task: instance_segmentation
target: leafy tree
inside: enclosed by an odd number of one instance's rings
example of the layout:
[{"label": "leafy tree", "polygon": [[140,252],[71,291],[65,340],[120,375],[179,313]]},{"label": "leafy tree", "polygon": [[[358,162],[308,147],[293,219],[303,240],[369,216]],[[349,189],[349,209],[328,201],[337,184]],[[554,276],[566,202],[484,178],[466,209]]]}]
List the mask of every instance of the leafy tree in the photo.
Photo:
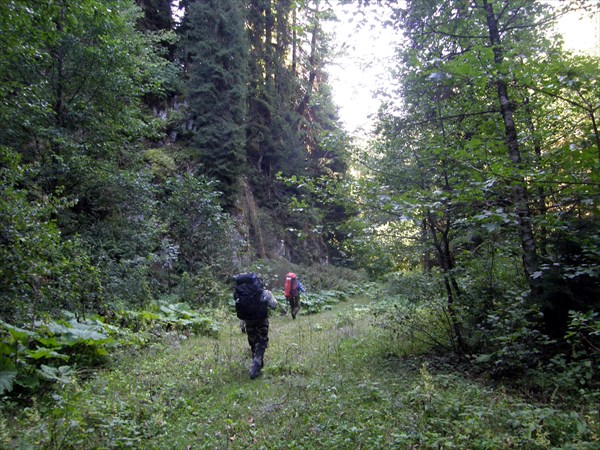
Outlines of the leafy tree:
[{"label": "leafy tree", "polygon": [[168,30],[173,27],[172,8],[172,0],[136,0],[136,4],[138,4],[144,13],[141,23],[142,28],[146,30],[156,31],[163,30]]},{"label": "leafy tree", "polygon": [[168,235],[173,242],[177,243],[178,263],[179,272],[197,273],[205,267],[211,267],[216,273],[227,273],[233,254],[230,250],[231,226],[230,218],[219,205],[219,192],[214,190],[214,182],[210,182],[205,178],[185,174],[171,180],[167,183],[163,201],[168,206],[164,208],[165,220],[168,225]]},{"label": "leafy tree", "polygon": [[295,14],[296,8],[288,1],[253,1],[248,2],[247,22],[248,26],[248,41],[250,53],[249,69],[248,115],[246,149],[248,161],[259,173],[271,178],[280,170],[283,159],[287,157],[287,166],[296,168],[302,162],[302,154],[300,142],[294,128],[295,115],[294,110],[296,92],[298,81],[289,64],[290,46],[292,42],[288,30],[292,27],[290,15]]},{"label": "leafy tree", "polygon": [[323,30],[322,23],[333,18],[332,9],[320,1],[291,2],[287,1],[251,1],[248,16],[249,42],[251,51],[250,70],[249,112],[247,151],[249,160],[259,171],[271,179],[281,170],[285,175],[300,174],[307,169],[310,174],[319,175],[328,170],[341,171],[345,170],[343,153],[323,140],[326,133],[337,134],[340,129],[328,86],[324,68],[330,53],[328,38]]},{"label": "leafy tree", "polygon": [[[406,226],[402,237],[425,245],[413,247],[422,251],[426,268],[431,266],[430,252],[436,255],[445,280],[448,310],[459,349],[464,346],[460,335],[466,327],[471,335],[494,306],[499,311],[521,304],[522,281],[531,289],[517,331],[543,313],[545,325],[539,330],[558,336],[566,329],[567,311],[559,307],[558,292],[565,294],[572,289],[563,274],[556,278],[556,266],[565,267],[557,255],[562,253],[551,236],[558,235],[565,237],[566,223],[573,225],[575,216],[559,224],[553,211],[577,191],[577,197],[590,198],[588,192],[594,181],[581,171],[584,182],[564,185],[565,175],[556,158],[571,166],[564,142],[575,140],[589,165],[593,139],[582,145],[573,130],[593,130],[594,115],[588,99],[594,87],[584,95],[587,99],[577,103],[581,120],[566,120],[572,127],[565,141],[557,140],[556,131],[564,128],[546,120],[554,114],[572,116],[574,104],[564,109],[570,94],[558,94],[553,86],[572,87],[572,95],[578,95],[576,83],[559,83],[564,53],[553,47],[543,34],[541,26],[552,18],[539,2],[497,2],[484,0],[470,3],[413,1],[395,10],[398,23],[405,32],[408,45],[400,52],[399,71],[402,77],[401,107],[395,110],[393,104],[381,116],[380,137],[374,150],[375,189],[363,183],[362,200],[369,200],[377,212],[370,215],[375,219],[413,222],[412,234]],[[514,281],[509,289],[501,278],[507,274],[501,262],[513,257],[516,241],[520,247],[519,256],[523,263],[523,276],[512,275]],[[483,283],[485,279],[465,270],[473,259],[490,267],[485,296],[477,295],[472,282]],[[577,309],[594,307],[587,292],[581,300],[568,303]],[[588,248],[597,246],[588,240]]]},{"label": "leafy tree", "polygon": [[22,20],[15,20],[11,14],[9,33],[10,46],[3,55],[4,86],[12,86],[11,91],[4,91],[3,101],[12,100],[2,116],[7,122],[5,139],[26,149],[28,158],[50,165],[53,157],[65,159],[74,153],[83,153],[93,157],[100,155],[118,155],[117,148],[132,135],[138,137],[144,133],[138,102],[139,96],[154,81],[146,79],[140,69],[143,60],[149,56],[143,36],[133,30],[136,13],[128,3],[116,0],[111,3],[89,0],[79,3],[77,7],[67,8],[60,2],[35,3],[30,9],[27,1],[11,2]]},{"label": "leafy tree", "polygon": [[128,2],[119,1],[103,2],[89,0],[67,9],[62,2],[11,2],[11,18],[6,35],[11,44],[3,54],[3,75],[2,107],[3,141],[24,155],[25,161],[38,163],[41,169],[35,182],[47,193],[61,185],[66,195],[79,200],[79,210],[89,216],[106,216],[101,210],[113,210],[114,202],[105,203],[94,210],[85,208],[85,203],[92,204],[96,199],[87,198],[82,183],[101,171],[92,169],[99,160],[108,171],[118,172],[125,162],[136,158],[134,141],[153,132],[140,107],[139,97],[156,82],[145,77],[143,68],[154,58],[151,45],[133,28],[137,13]]},{"label": "leafy tree", "polygon": [[[87,0],[68,6],[62,1],[37,2],[25,0],[0,4],[0,17],[3,23],[3,50],[1,54],[0,117],[5,125],[0,132],[2,142],[13,151],[21,154],[23,162],[33,167],[24,181],[27,191],[43,198],[58,191],[69,201],[55,219],[64,244],[78,235],[92,251],[91,260],[105,267],[148,254],[158,244],[157,227],[152,210],[152,190],[144,175],[140,175],[141,138],[156,138],[159,123],[146,114],[140,101],[145,93],[161,91],[166,76],[154,77],[158,73],[167,70],[166,60],[160,56],[160,42],[153,35],[139,33],[135,28],[140,12],[131,2],[122,0],[99,1]],[[68,251],[56,243],[67,257]]]}]

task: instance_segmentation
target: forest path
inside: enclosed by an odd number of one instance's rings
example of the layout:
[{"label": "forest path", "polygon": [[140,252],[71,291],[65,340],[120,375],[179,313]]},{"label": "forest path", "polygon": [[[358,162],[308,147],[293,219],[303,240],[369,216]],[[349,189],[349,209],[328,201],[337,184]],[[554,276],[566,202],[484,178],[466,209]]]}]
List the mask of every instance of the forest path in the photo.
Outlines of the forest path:
[{"label": "forest path", "polygon": [[[413,379],[419,371],[396,372],[381,354],[387,346],[382,334],[369,323],[366,302],[359,299],[338,304],[330,310],[310,315],[301,315],[294,321],[289,314],[270,318],[269,346],[265,355],[265,366],[260,377],[254,380],[249,379],[250,352],[246,336],[241,332],[234,316],[226,318],[218,338],[199,337],[183,340],[175,337],[165,346],[159,346],[141,355],[125,358],[103,381],[91,383],[91,395],[109,403],[136,403],[136,437],[132,436],[134,445],[143,443],[148,448],[384,448],[394,441],[395,430],[408,426],[397,422],[407,417],[397,414],[398,392],[406,390],[411,383],[403,378],[410,372]],[[113,436],[130,434],[125,423],[114,423],[118,429],[111,432]]]}]

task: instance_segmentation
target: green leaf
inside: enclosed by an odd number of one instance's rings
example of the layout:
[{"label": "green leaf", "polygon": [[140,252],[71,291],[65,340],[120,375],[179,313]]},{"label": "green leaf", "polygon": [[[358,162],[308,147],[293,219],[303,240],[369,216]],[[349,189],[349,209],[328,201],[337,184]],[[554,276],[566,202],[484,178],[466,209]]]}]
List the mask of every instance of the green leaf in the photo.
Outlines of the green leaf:
[{"label": "green leaf", "polygon": [[476,362],[481,363],[485,363],[489,362],[492,358],[492,355],[490,354],[482,354],[484,355],[479,355],[475,360]]},{"label": "green leaf", "polygon": [[0,325],[6,328],[9,332],[15,341],[22,342],[28,342],[29,338],[34,337],[36,334],[30,331],[13,326],[5,322],[0,321]]},{"label": "green leaf", "polygon": [[0,344],[0,356],[7,356],[11,355],[15,352],[15,348],[14,344],[12,344],[5,342],[1,341]]},{"label": "green leaf", "polygon": [[43,347],[39,348],[39,347],[34,351],[28,352],[27,356],[36,360],[44,358],[55,358],[60,359],[67,360],[70,358],[66,355],[64,355],[57,352],[55,350]]},{"label": "green leaf", "polygon": [[58,347],[61,345],[55,337],[47,337],[49,338],[43,337],[38,337],[37,336],[36,341],[43,345],[47,347]]},{"label": "green leaf", "polygon": [[16,377],[18,373],[16,370],[11,370],[9,371],[0,371],[0,394],[4,394],[6,392],[11,392],[13,388],[13,384]]},{"label": "green leaf", "polygon": [[61,366],[57,368],[49,366],[42,365],[40,370],[37,372],[44,378],[51,381],[55,381],[67,384],[71,382],[71,377],[74,372],[71,366]]},{"label": "green leaf", "polygon": [[40,384],[40,380],[39,376],[35,373],[31,373],[25,376],[20,376],[15,380],[15,384],[21,386],[30,390],[34,390],[38,388]]},{"label": "green leaf", "polygon": [[54,334],[62,335],[66,339],[71,342],[81,340],[88,340],[101,341],[106,340],[108,336],[98,331],[99,327],[96,325],[91,325],[84,323],[72,322],[67,325],[64,325],[52,322],[48,326],[48,330]]}]

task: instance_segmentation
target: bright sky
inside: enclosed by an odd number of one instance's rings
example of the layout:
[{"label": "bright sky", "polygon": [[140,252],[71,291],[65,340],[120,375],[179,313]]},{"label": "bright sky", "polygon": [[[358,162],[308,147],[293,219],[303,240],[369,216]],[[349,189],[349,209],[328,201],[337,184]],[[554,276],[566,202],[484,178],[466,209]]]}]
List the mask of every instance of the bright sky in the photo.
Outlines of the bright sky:
[{"label": "bright sky", "polygon": [[[328,24],[327,31],[335,33],[337,46],[345,48],[346,54],[337,58],[337,62],[328,67],[333,94],[334,102],[338,105],[340,118],[349,133],[360,135],[369,131],[373,123],[372,118],[379,108],[379,100],[374,98],[374,93],[381,87],[389,86],[392,82],[389,70],[392,66],[390,60],[394,52],[394,43],[399,37],[391,28],[385,28],[375,19],[358,28],[355,23],[363,18],[352,14],[358,7],[350,5],[340,7],[338,14],[339,22],[334,24]],[[573,14],[564,18],[559,25],[559,30],[563,35],[567,49],[600,56],[600,13],[592,19],[577,14]]]},{"label": "bright sky", "polygon": [[564,17],[558,24],[558,30],[563,36],[566,48],[575,51],[586,54],[600,56],[600,12],[591,18],[580,13],[573,13]]},{"label": "bright sky", "polygon": [[343,49],[345,54],[337,58],[336,62],[329,66],[327,70],[330,76],[330,84],[333,89],[334,102],[339,106],[340,118],[349,132],[359,131],[364,128],[367,132],[371,124],[370,116],[376,114],[380,101],[374,98],[374,94],[377,89],[392,83],[388,68],[392,67],[390,60],[394,52],[393,42],[398,34],[390,28],[384,28],[377,20],[371,19],[357,28],[357,23],[365,18],[361,15],[352,14],[358,9],[354,4],[341,7],[337,5],[339,22],[327,24],[327,31],[335,33],[338,50]]}]

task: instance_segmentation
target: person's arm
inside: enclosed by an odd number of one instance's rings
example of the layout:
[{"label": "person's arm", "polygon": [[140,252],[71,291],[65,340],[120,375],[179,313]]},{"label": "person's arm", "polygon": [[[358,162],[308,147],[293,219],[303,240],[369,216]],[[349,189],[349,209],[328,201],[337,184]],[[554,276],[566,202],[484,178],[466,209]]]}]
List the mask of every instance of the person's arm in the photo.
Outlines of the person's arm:
[{"label": "person's arm", "polygon": [[302,283],[298,280],[297,281],[297,287],[299,291],[304,293],[305,291],[306,293],[306,290]]},{"label": "person's arm", "polygon": [[263,292],[263,301],[266,300],[269,308],[273,309],[277,308],[278,304],[278,303],[270,290],[265,289]]}]

